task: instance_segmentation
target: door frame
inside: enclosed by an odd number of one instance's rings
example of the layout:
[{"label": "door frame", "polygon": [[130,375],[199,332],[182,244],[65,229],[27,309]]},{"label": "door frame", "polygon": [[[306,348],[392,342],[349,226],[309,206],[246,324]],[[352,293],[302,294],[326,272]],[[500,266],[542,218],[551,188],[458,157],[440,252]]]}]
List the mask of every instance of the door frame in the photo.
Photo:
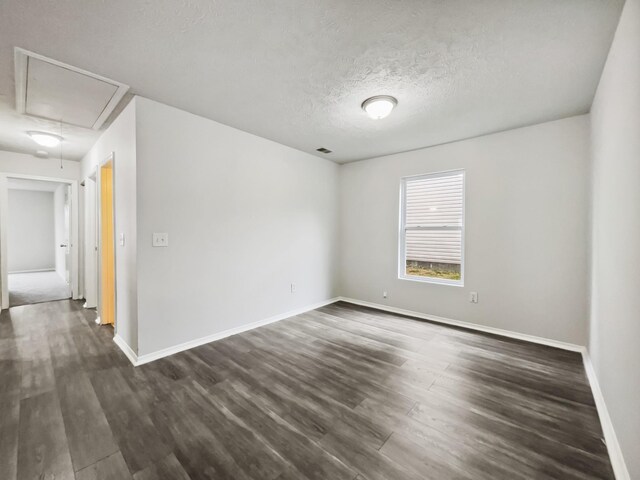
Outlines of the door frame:
[{"label": "door frame", "polygon": [[78,180],[73,180],[53,177],[5,172],[0,172],[0,285],[1,289],[0,298],[0,310],[9,309],[8,272],[8,253],[7,238],[8,216],[8,178],[24,179],[46,181],[67,184],[71,186],[70,210],[70,240],[71,244],[70,251],[71,264],[70,273],[70,286],[73,299],[80,299],[79,280],[79,199]]},{"label": "door frame", "polygon": [[[97,167],[81,182],[83,188],[83,199],[84,215],[82,244],[83,250],[83,277],[82,288],[85,300],[84,308],[97,308],[98,304],[98,284],[99,268],[98,263],[99,247],[98,245],[99,211]],[[90,289],[88,286],[90,281],[92,284]],[[92,240],[92,244],[88,245],[90,240]],[[93,263],[89,269],[89,263]],[[91,255],[87,254],[92,251]]]},{"label": "door frame", "polygon": [[102,173],[102,169],[107,163],[111,162],[112,174],[112,201],[113,223],[113,254],[114,260],[113,264],[114,294],[114,322],[113,326],[115,335],[117,332],[117,263],[117,252],[116,205],[116,171],[115,152],[112,152],[96,166],[96,203],[97,225],[97,240],[98,250],[96,259],[97,265],[97,313],[96,324],[102,324],[100,316],[102,311],[102,229],[102,196],[101,191]]}]

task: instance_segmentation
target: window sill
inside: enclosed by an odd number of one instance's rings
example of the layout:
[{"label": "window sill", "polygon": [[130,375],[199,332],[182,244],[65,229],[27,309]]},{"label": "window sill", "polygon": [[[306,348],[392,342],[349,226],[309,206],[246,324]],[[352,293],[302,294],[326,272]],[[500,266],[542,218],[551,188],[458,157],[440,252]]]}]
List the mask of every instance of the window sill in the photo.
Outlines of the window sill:
[{"label": "window sill", "polygon": [[442,285],[458,287],[464,287],[464,283],[463,279],[459,280],[453,280],[441,279],[430,277],[423,277],[406,275],[402,275],[402,274],[397,277],[401,280],[411,281],[415,282]]}]

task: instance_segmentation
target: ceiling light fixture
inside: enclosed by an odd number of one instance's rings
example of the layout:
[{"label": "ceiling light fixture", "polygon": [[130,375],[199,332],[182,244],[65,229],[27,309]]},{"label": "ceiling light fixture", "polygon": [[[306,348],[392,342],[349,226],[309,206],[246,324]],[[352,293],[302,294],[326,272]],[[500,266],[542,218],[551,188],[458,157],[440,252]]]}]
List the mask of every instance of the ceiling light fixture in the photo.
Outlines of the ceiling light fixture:
[{"label": "ceiling light fixture", "polygon": [[61,136],[44,132],[34,131],[28,131],[27,134],[39,145],[50,148],[55,147],[61,143],[63,139]]},{"label": "ceiling light fixture", "polygon": [[364,111],[373,119],[381,119],[387,117],[398,103],[397,99],[391,96],[385,95],[377,95],[369,98],[364,101],[361,106]]}]

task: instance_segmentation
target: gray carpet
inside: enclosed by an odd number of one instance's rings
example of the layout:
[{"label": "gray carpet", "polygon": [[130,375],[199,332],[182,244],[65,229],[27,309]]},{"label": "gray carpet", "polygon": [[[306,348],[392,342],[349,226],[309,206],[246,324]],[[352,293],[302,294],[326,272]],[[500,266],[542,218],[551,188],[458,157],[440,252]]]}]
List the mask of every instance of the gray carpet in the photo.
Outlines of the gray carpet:
[{"label": "gray carpet", "polygon": [[10,307],[44,302],[69,298],[71,296],[69,287],[56,272],[51,271],[49,272],[17,273],[12,273],[8,275],[8,282],[10,301]]}]

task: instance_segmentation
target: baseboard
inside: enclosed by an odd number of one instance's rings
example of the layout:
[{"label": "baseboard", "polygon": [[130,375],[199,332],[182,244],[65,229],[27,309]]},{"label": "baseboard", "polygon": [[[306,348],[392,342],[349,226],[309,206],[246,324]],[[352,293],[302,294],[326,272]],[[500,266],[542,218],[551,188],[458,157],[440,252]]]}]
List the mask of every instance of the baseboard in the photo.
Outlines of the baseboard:
[{"label": "baseboard", "polygon": [[525,341],[553,347],[565,350],[577,352],[582,352],[585,347],[579,345],[526,334],[511,331],[467,322],[447,318],[413,311],[385,305],[343,297],[339,297],[339,300],[345,302],[389,312],[413,317],[447,325],[449,325],[496,335]]},{"label": "baseboard", "polygon": [[135,367],[138,363],[138,359],[137,355],[125,341],[118,334],[114,334],[113,340],[116,344],[123,352],[128,358]]},{"label": "baseboard", "polygon": [[13,271],[7,272],[10,274],[34,273],[45,272],[53,272],[57,271],[53,268],[46,268],[44,269],[35,269],[29,270]]},{"label": "baseboard", "polygon": [[588,380],[594,397],[607,448],[614,472],[616,480],[630,480],[630,476],[626,466],[622,452],[610,417],[606,405],[590,356],[586,348],[582,351],[584,365]]},{"label": "baseboard", "polygon": [[129,358],[136,367],[189,349],[234,335],[298,315],[338,301],[338,298],[333,298],[313,304],[264,319],[220,332],[193,340],[150,353],[138,356],[129,348],[131,355],[125,350],[121,344],[122,340],[117,340],[114,336],[114,340]]}]

